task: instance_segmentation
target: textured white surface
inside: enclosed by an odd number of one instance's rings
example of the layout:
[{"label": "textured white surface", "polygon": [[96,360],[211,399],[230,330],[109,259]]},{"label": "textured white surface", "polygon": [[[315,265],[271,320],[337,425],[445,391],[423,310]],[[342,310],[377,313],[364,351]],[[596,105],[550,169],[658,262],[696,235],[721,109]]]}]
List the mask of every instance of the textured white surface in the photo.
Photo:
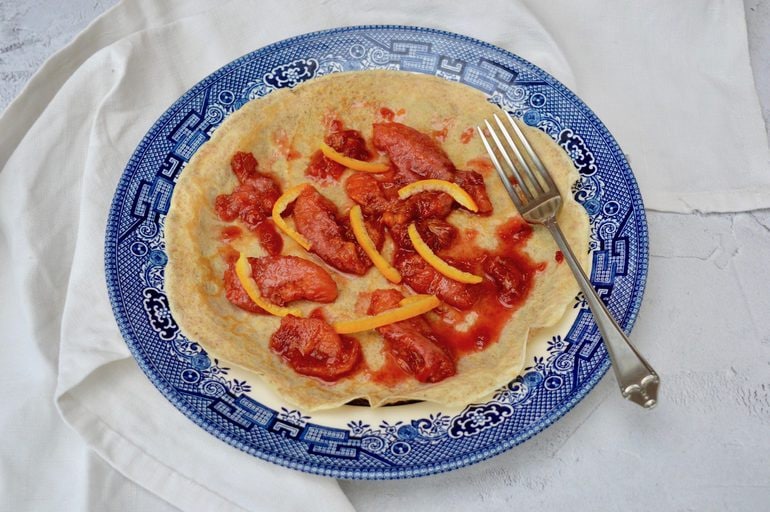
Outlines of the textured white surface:
[{"label": "textured white surface", "polygon": [[705,216],[652,213],[648,216],[651,235],[650,275],[642,309],[633,335],[662,376],[660,406],[650,413],[621,401],[613,378],[609,375],[568,415],[532,440],[490,461],[451,473],[416,481],[342,483],[344,489],[359,510],[435,509],[479,503],[492,510],[530,509],[617,510],[770,510],[770,438],[767,434],[770,421],[770,320],[766,313],[770,307],[770,278],[763,267],[770,256],[770,213],[763,213]]},{"label": "textured white surface", "polygon": [[[770,510],[770,333],[770,279],[766,262],[770,260],[770,211],[743,214],[701,215],[649,214],[651,241],[650,274],[644,303],[633,336],[663,377],[661,405],[649,414],[621,401],[610,375],[572,412],[534,439],[492,460],[450,474],[403,482],[342,482],[343,487],[359,510],[442,509],[466,508],[478,504],[492,510],[509,510],[515,507],[575,508],[581,510]],[[53,0],[17,1],[0,1],[0,109],[5,107],[44,60],[114,2],[110,0],[71,0],[63,4]],[[746,0],[752,59],[766,123],[770,113],[770,0]],[[122,479],[104,464],[93,463],[92,472]]]},{"label": "textured white surface", "polygon": [[759,95],[766,126],[768,130],[768,141],[770,141],[770,22],[770,0],[743,0],[746,13],[750,55],[755,78],[755,82]]},{"label": "textured white surface", "polygon": [[114,4],[116,0],[70,0],[63,2],[52,0],[1,0],[0,5],[0,112],[17,95],[29,79],[45,60],[49,56],[65,45],[97,16]]}]

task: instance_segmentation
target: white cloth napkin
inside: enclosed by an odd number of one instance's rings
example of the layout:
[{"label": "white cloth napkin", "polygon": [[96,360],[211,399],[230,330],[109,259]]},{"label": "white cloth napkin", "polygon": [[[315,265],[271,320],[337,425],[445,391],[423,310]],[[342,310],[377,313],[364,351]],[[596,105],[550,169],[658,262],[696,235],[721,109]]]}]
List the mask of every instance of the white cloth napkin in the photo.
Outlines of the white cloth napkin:
[{"label": "white cloth napkin", "polygon": [[577,93],[609,128],[627,155],[640,187],[646,208],[660,211],[681,212],[731,212],[770,207],[770,153],[749,60],[743,0],[653,1],[585,1],[555,0],[544,2],[525,0],[565,54],[575,76]]},{"label": "white cloth napkin", "polygon": [[[254,49],[296,34],[340,25],[384,22],[438,26],[524,49],[548,69],[570,80],[568,65],[554,43],[523,6],[508,6],[505,20],[490,13],[481,15],[469,5],[389,3],[365,2],[318,5],[286,1],[162,4],[150,0],[124,2],[101,18],[45,66],[0,120],[4,130],[0,187],[2,262],[15,272],[3,273],[3,322],[12,328],[2,334],[15,357],[2,359],[2,377],[13,392],[4,403],[1,422],[11,430],[12,445],[29,447],[23,458],[11,446],[5,447],[0,481],[8,484],[0,501],[10,508],[26,509],[33,499],[38,510],[115,507],[124,510],[146,507],[148,499],[125,493],[118,504],[105,495],[86,468],[96,466],[72,447],[74,436],[63,428],[53,410],[54,397],[64,419],[92,449],[124,475],[174,506],[188,510],[348,510],[351,506],[335,481],[287,470],[248,456],[207,434],[171,406],[139,371],[118,331],[107,296],[103,267],[103,240],[108,210],[118,179],[136,145],[158,116],[189,87],[227,62]],[[46,438],[61,451],[59,457],[46,457]],[[450,14],[441,22],[429,20],[438,12]],[[504,1],[488,4],[501,11]],[[33,486],[33,479],[47,482],[45,486]],[[22,479],[30,485],[12,485]]]},{"label": "white cloth napkin", "polygon": [[[741,210],[770,205],[768,153],[748,63],[742,3],[706,1],[684,5],[663,1],[619,4],[557,2],[472,2],[332,1],[316,4],[281,0],[214,3],[199,0],[180,3],[126,0],[100,18],[44,66],[0,120],[0,262],[5,270],[0,276],[0,317],[5,355],[0,361],[0,383],[4,392],[0,423],[5,441],[0,447],[0,503],[9,509],[162,509],[164,501],[185,510],[347,510],[351,506],[334,481],[286,470],[248,456],[212,437],[180,414],[152,387],[130,356],[113,319],[104,281],[103,240],[108,209],[117,181],[133,149],[157,117],[188,88],[225,63],[256,48],[296,34],[342,25],[387,23],[429,26],[475,36],[510,50],[539,65],[581,95],[613,131],[630,157],[648,207],[674,210]],[[105,476],[105,464],[89,455],[56,414],[53,403],[84,442],[126,478]],[[655,23],[667,27],[662,37]]]}]

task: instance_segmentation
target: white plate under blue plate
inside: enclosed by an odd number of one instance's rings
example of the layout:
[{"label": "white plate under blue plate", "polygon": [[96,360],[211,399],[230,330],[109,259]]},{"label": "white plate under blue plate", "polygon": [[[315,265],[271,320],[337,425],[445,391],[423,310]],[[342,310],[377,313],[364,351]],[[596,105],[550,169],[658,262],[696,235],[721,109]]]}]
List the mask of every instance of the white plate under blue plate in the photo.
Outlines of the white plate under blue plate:
[{"label": "white plate under blue plate", "polygon": [[504,50],[466,36],[415,27],[369,26],[344,28],[303,35],[252,52],[208,76],[176,101],[151,128],[129,161],[115,194],[107,226],[105,249],[106,278],[113,310],[127,344],[142,370],[165,397],[196,424],[225,442],[258,457],[295,469],[334,477],[376,479],[406,478],[447,471],[486,459],[530,438],[561,417],[593,388],[609,367],[609,359],[585,302],[578,295],[566,320],[549,332],[538,333],[528,346],[526,369],[485,401],[453,410],[423,403],[376,409],[348,406],[317,414],[295,409],[267,390],[257,377],[205,351],[182,333],[170,314],[164,288],[165,250],[162,228],[176,181],[186,163],[228,115],[250,100],[309,79],[335,72],[382,68],[430,74],[470,85],[527,123],[545,131],[567,151],[581,174],[572,191],[591,217],[592,281],[625,331],[630,331],[642,298],[648,259],[646,220],[636,181],[617,143],[592,111],[554,78],[532,64]]}]

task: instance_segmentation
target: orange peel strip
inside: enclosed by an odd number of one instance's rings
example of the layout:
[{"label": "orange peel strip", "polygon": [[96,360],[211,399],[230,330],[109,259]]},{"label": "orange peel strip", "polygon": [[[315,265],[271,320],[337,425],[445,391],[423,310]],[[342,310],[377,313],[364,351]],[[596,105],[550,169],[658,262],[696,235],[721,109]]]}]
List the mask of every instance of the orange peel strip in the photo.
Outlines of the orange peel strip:
[{"label": "orange peel strip", "polygon": [[327,158],[353,170],[374,173],[387,172],[390,168],[389,164],[368,162],[348,157],[343,154],[338,152],[324,142],[320,142],[320,150]]},{"label": "orange peel strip", "polygon": [[258,288],[255,282],[252,278],[252,271],[247,256],[241,252],[235,266],[235,271],[241,285],[244,289],[249,297],[255,304],[269,313],[275,316],[283,317],[290,314],[294,316],[301,317],[301,312],[295,308],[289,308],[276,305],[262,297]]},{"label": "orange peel strip", "polygon": [[282,194],[275,202],[272,209],[272,219],[276,225],[286,234],[306,250],[310,249],[311,245],[310,241],[287,224],[285,220],[281,215],[292,201],[293,202],[308,185],[304,183],[291,188]]},{"label": "orange peel strip", "polygon": [[449,264],[436,255],[421,237],[414,223],[408,225],[408,235],[415,249],[420,256],[437,271],[449,278],[462,283],[475,284],[482,282],[482,277],[461,270]]},{"label": "orange peel strip", "polygon": [[426,179],[417,181],[405,186],[398,190],[398,195],[400,199],[405,199],[417,193],[428,191],[435,191],[444,192],[450,195],[460,205],[473,212],[478,212],[478,206],[471,196],[462,188],[458,185],[448,181],[436,179]]},{"label": "orange peel strip", "polygon": [[388,262],[378,251],[374,243],[368,234],[361,209],[359,205],[355,205],[350,209],[349,216],[352,230],[356,239],[375,266],[386,279],[393,283],[400,283],[401,279],[400,273],[392,266]]},{"label": "orange peel strip", "polygon": [[398,303],[402,306],[406,306],[419,301],[423,300],[424,295],[413,295],[405,297]]},{"label": "orange peel strip", "polygon": [[410,298],[410,302],[406,305],[402,305],[375,315],[344,321],[334,323],[333,327],[338,334],[349,334],[371,330],[382,326],[401,321],[423,314],[433,309],[439,305],[441,301],[436,296],[430,295],[417,295]]}]

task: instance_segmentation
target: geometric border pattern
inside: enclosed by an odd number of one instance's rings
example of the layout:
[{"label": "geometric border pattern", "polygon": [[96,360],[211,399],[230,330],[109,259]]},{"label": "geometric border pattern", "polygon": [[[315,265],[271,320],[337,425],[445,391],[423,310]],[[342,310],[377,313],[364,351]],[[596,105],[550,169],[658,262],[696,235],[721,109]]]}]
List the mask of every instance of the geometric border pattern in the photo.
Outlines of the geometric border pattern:
[{"label": "geometric border pattern", "polygon": [[346,428],[332,428],[314,422],[312,417],[288,407],[275,410],[250,397],[250,383],[229,377],[227,364],[211,358],[197,343],[185,337],[170,314],[164,288],[165,245],[162,228],[176,180],[191,157],[230,113],[254,98],[330,73],[368,69],[391,69],[430,74],[469,85],[485,93],[492,102],[550,135],[570,156],[581,176],[571,191],[589,214],[591,225],[592,282],[625,331],[631,330],[641,303],[647,273],[648,253],[647,227],[642,201],[634,176],[617,143],[595,114],[574,94],[538,67],[504,50],[465,36],[425,28],[398,26],[360,26],[316,32],[278,42],[233,61],[201,81],[175,102],[156,122],[133,153],[117,187],[108,220],[105,241],[106,280],[114,314],[127,345],[143,372],[169,401],[196,424],[227,443],[256,456],[290,468],[340,478],[367,479],[408,478],[447,471],[486,459],[530,438],[560,418],[591,390],[609,368],[609,359],[583,297],[576,297],[577,317],[569,331],[548,341],[548,355],[534,358],[524,372],[486,403],[470,404],[457,415],[438,414],[374,426],[352,417]]}]

